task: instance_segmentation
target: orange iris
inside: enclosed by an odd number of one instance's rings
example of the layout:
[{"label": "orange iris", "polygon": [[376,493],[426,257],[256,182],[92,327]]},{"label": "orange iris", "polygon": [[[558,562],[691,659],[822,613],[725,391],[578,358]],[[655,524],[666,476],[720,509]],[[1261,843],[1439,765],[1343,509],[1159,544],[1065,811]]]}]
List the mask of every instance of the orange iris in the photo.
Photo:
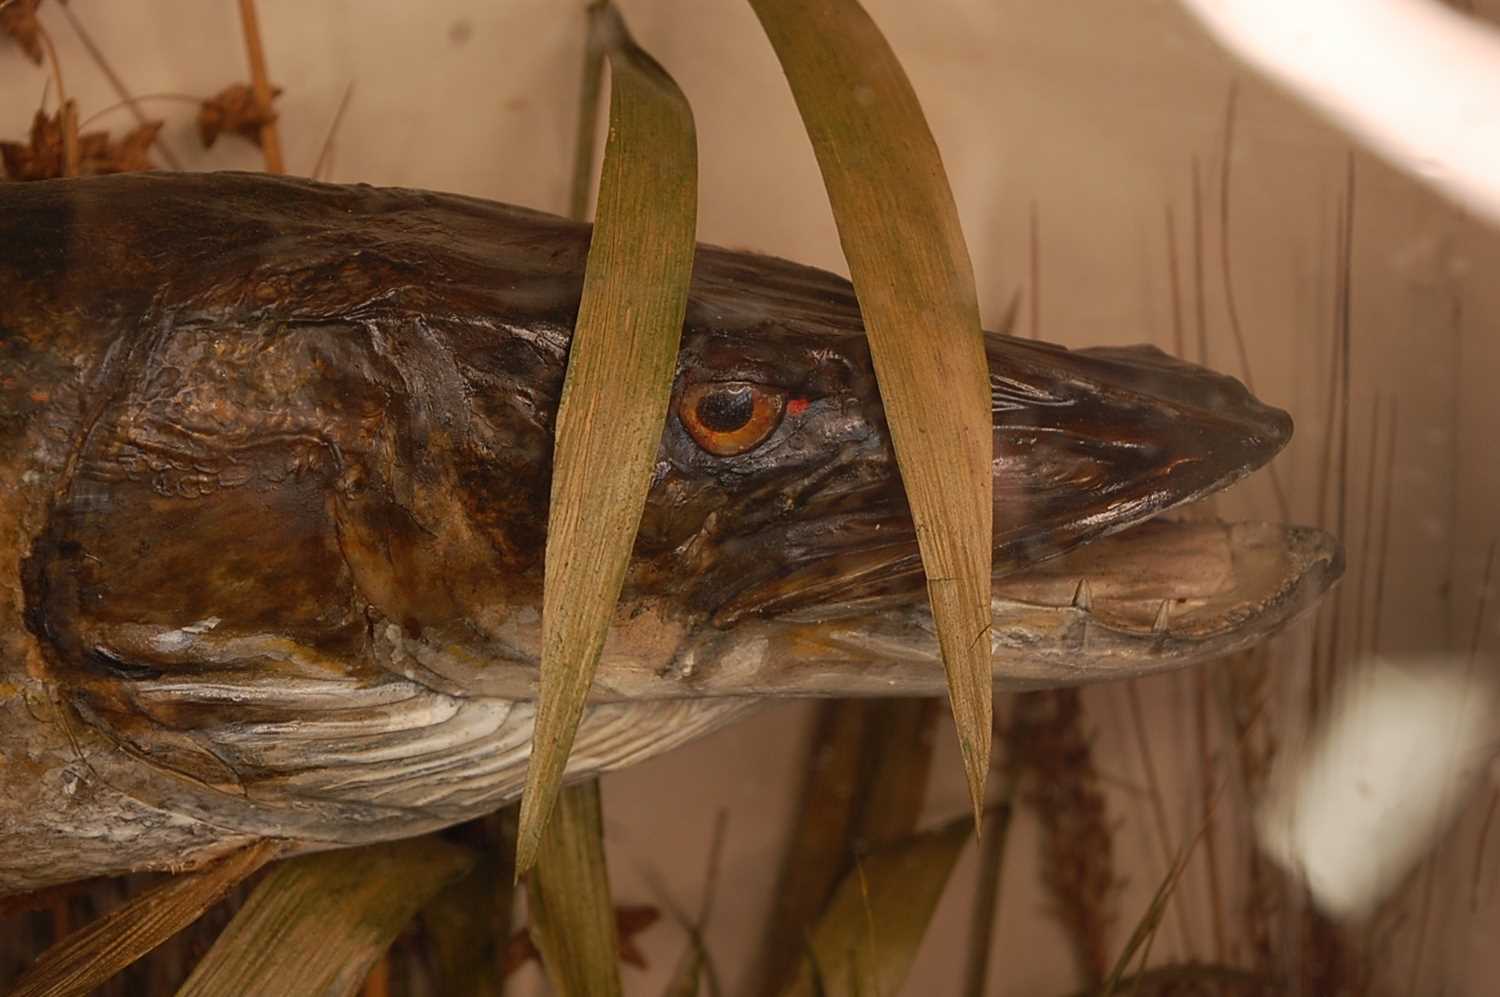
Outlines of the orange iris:
[{"label": "orange iris", "polygon": [[685,387],[678,405],[678,414],[683,424],[700,447],[709,453],[723,457],[735,456],[749,451],[767,439],[780,423],[786,404],[786,393],[750,382],[728,381],[693,384]]}]

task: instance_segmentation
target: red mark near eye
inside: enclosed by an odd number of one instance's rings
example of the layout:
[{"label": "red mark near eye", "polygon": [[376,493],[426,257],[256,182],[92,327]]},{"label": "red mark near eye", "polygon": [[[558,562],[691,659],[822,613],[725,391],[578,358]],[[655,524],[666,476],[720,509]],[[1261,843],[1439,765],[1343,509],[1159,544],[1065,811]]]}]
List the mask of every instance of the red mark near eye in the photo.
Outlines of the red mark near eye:
[{"label": "red mark near eye", "polygon": [[792,398],[787,405],[787,410],[788,414],[795,416],[799,415],[807,409],[810,403],[808,399],[804,398]]}]

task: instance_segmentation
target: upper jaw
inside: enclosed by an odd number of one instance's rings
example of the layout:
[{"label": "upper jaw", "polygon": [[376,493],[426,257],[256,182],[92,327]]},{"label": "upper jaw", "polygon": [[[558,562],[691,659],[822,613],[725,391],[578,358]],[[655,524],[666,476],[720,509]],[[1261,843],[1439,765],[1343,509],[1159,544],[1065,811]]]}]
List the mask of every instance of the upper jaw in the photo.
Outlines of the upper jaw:
[{"label": "upper jaw", "polygon": [[[994,433],[994,575],[1001,579],[1100,538],[1124,530],[1223,488],[1272,459],[1291,436],[1291,420],[1284,412],[1259,402],[1236,380],[1176,360],[1150,347],[1074,351],[995,334],[987,337]],[[863,419],[873,432],[856,446],[845,446],[814,471],[790,476],[798,496],[785,504],[793,513],[759,519],[760,500],[743,516],[745,527],[717,539],[707,605],[716,626],[734,626],[749,618],[824,613],[855,604],[892,607],[924,602],[922,570],[910,519],[872,386]]]}]

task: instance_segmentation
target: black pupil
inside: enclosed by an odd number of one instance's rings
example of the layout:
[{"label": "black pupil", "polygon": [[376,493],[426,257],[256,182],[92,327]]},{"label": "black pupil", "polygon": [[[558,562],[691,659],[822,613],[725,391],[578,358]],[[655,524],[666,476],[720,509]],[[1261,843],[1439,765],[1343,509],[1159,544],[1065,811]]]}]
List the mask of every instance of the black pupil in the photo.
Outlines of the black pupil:
[{"label": "black pupil", "polygon": [[705,395],[699,400],[696,410],[697,417],[703,426],[714,432],[732,432],[743,428],[751,419],[754,413],[754,397],[752,389],[748,385],[716,390]]}]

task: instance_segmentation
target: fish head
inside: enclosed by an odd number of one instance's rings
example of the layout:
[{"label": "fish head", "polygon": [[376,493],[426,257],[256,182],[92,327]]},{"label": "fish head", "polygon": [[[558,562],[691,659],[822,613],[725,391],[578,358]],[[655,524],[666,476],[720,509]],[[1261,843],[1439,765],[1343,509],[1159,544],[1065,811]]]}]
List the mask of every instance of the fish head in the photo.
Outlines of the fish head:
[{"label": "fish head", "polygon": [[[269,835],[320,847],[413,834],[488,811],[519,792],[529,752],[538,681],[555,424],[588,249],[588,229],[558,218],[449,195],[218,174],[116,177],[14,186],[0,195],[0,342],[10,375],[0,387],[0,527],[0,754],[37,759],[38,776],[0,765],[18,846],[0,860],[0,891],[73,875],[165,864],[228,841]],[[575,776],[633,762],[696,736],[759,702],[786,696],[940,695],[945,687],[916,536],[853,288],[839,277],[774,259],[703,247],[697,255],[678,365],[636,541],[570,763]],[[1338,544],[1323,532],[1277,524],[1228,524],[1182,511],[1269,461],[1290,437],[1291,421],[1231,379],[1145,348],[1074,350],[998,334],[986,336],[993,433],[992,661],[997,686],[1032,687],[1130,677],[1207,660],[1265,639],[1315,602],[1340,574]]]}]

